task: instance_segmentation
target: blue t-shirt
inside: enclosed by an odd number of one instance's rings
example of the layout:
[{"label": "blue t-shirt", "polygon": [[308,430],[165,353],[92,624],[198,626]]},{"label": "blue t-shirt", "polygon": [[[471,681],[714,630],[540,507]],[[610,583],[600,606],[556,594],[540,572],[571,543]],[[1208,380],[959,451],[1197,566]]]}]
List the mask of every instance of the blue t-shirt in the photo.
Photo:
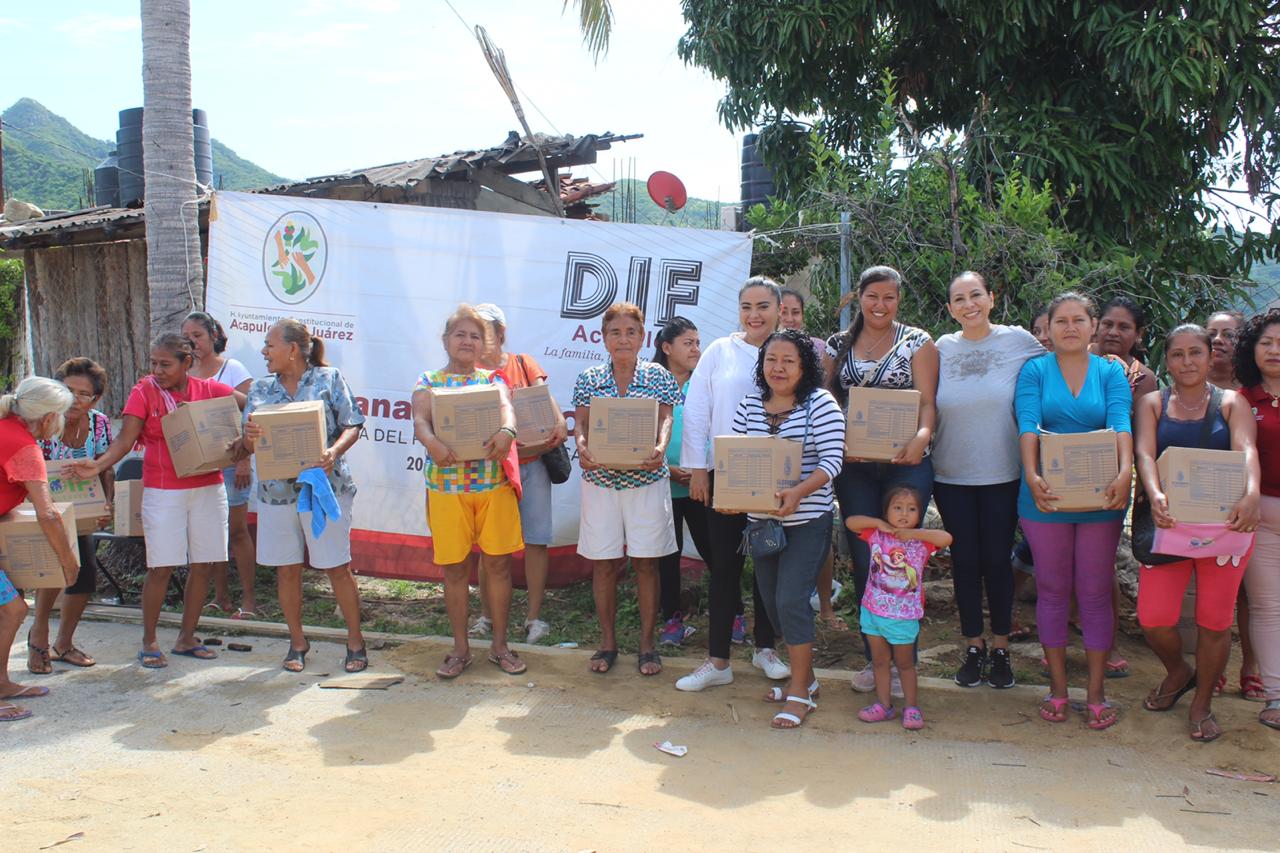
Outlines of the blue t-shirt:
[{"label": "blue t-shirt", "polygon": [[[686,380],[680,390],[682,403],[673,406],[673,417],[670,442],[667,447],[666,456],[668,465],[679,467],[683,432],[683,400],[688,390],[690,380]],[[677,483],[673,478],[670,482],[671,493],[673,498],[684,498],[689,496],[689,485]]]},{"label": "blue t-shirt", "polygon": [[[1060,369],[1056,355],[1050,353],[1028,361],[1023,367],[1018,378],[1015,401],[1019,435],[1044,431],[1056,433],[1080,433],[1109,428],[1117,432],[1131,433],[1132,396],[1123,365],[1091,354],[1084,383],[1078,396],[1073,395]],[[1024,475],[1019,492],[1018,509],[1021,517],[1040,522],[1081,523],[1115,520],[1124,516],[1124,510],[1044,513],[1036,507]]]}]

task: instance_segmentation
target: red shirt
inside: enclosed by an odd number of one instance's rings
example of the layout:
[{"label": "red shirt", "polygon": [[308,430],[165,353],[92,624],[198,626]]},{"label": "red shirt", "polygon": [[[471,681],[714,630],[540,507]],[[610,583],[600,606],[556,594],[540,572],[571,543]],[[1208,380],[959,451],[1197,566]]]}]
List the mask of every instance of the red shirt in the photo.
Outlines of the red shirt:
[{"label": "red shirt", "polygon": [[[133,387],[123,410],[123,415],[132,415],[143,420],[141,439],[144,448],[143,467],[143,484],[145,488],[172,489],[193,489],[220,483],[224,480],[220,471],[184,478],[177,475],[164,438],[161,420],[168,412],[163,398],[152,380],[148,376]],[[226,397],[234,393],[231,387],[220,382],[188,376],[186,394],[169,391],[178,403]]]},{"label": "red shirt", "polygon": [[1257,425],[1257,442],[1261,472],[1261,493],[1268,496],[1280,497],[1280,409],[1274,405],[1275,399],[1259,385],[1242,388],[1241,392],[1252,408]]},{"label": "red shirt", "polygon": [[29,497],[24,483],[31,481],[46,481],[47,477],[42,454],[36,441],[23,420],[14,414],[0,419],[0,514],[9,512]]},{"label": "red shirt", "polygon": [[511,389],[529,387],[547,379],[548,375],[530,355],[508,353],[499,371]]}]

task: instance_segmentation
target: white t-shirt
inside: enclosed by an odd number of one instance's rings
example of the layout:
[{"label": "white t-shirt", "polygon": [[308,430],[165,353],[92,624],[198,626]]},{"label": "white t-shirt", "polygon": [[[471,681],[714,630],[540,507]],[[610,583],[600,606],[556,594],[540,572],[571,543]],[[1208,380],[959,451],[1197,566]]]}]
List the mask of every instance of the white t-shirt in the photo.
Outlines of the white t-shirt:
[{"label": "white t-shirt", "polygon": [[760,349],[746,342],[741,332],[714,341],[703,353],[689,381],[684,403],[681,455],[681,467],[693,469],[712,469],[713,463],[710,454],[712,440],[716,435],[734,435],[734,421],[739,403],[749,394],[757,391],[755,375]]},{"label": "white t-shirt", "polygon": [[958,332],[940,337],[936,343],[940,357],[939,380],[936,398],[937,422],[932,448],[935,481],[948,484],[976,486],[1000,484],[1017,480],[1020,475],[1020,445],[1014,410],[1014,396],[1019,374],[1026,361],[1044,354],[1045,350],[1031,334],[1022,328],[993,324],[989,335],[979,341],[968,340]]},{"label": "white t-shirt", "polygon": [[233,358],[224,358],[224,362],[221,368],[211,379],[225,384],[237,389],[243,382],[254,379],[242,363]]}]

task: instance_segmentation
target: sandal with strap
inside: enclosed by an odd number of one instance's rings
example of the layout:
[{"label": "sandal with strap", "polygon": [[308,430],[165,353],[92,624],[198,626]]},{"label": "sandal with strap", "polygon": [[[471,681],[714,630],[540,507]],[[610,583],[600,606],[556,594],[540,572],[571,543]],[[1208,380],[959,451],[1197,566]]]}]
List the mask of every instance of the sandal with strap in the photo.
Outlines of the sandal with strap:
[{"label": "sandal with strap", "polygon": [[1240,676],[1240,684],[1241,694],[1243,698],[1249,701],[1263,702],[1267,701],[1265,687],[1259,675],[1257,674],[1251,674],[1247,675],[1242,672]]},{"label": "sandal with strap", "polygon": [[1190,736],[1191,740],[1200,743],[1207,743],[1219,738],[1223,733],[1211,711],[1207,716],[1197,721],[1192,719]]},{"label": "sandal with strap", "polygon": [[49,688],[41,686],[27,686],[20,687],[18,691],[4,696],[0,696],[0,700],[21,699],[37,698],[49,695]]},{"label": "sandal with strap", "polygon": [[[1114,710],[1110,702],[1105,701],[1101,703],[1088,703],[1087,708],[1090,718],[1087,723],[1089,729],[1101,731],[1109,728],[1118,722],[1118,714]],[[1112,711],[1111,717],[1103,717],[1105,711]]]},{"label": "sandal with strap", "polygon": [[1258,722],[1263,725],[1275,729],[1280,729],[1280,718],[1268,719],[1263,716],[1269,712],[1280,711],[1280,699],[1274,699],[1267,702],[1264,708],[1259,713]]},{"label": "sandal with strap", "polygon": [[12,704],[7,703],[5,704],[0,704],[0,722],[14,722],[20,720],[30,718],[34,713],[28,709]]},{"label": "sandal with strap", "polygon": [[344,663],[344,671],[348,673],[357,673],[366,670],[369,665],[367,654],[367,647],[363,646],[359,649],[354,649],[347,648]]},{"label": "sandal with strap", "polygon": [[[300,673],[305,670],[306,656],[311,649],[311,645],[308,640],[306,648],[299,650],[291,647],[284,659],[281,667],[286,671],[294,673]],[[296,668],[289,664],[296,663]]]},{"label": "sandal with strap", "polygon": [[[652,651],[648,652],[643,652],[638,655],[637,664],[638,670],[642,676],[651,677],[660,674],[662,670],[662,661],[661,657],[657,651]],[[649,672],[645,672],[644,668],[646,664],[656,664],[658,668],[654,671]]]},{"label": "sandal with strap", "polygon": [[808,707],[803,716],[784,711],[775,715],[771,722],[771,728],[781,730],[795,729],[802,726],[808,715],[817,709],[817,703],[811,699],[792,695],[788,695],[785,701],[789,703],[793,702]]},{"label": "sandal with strap", "polygon": [[[1070,701],[1068,697],[1056,697],[1048,694],[1042,701],[1039,711],[1041,718],[1050,723],[1064,723],[1067,719],[1067,711]],[[1046,703],[1051,706],[1052,710],[1048,710],[1044,706]]]},{"label": "sandal with strap", "polygon": [[441,667],[436,670],[436,675],[442,679],[452,679],[458,677],[465,669],[471,665],[473,658],[471,655],[459,656],[457,655],[447,654]]},{"label": "sandal with strap", "polygon": [[610,650],[600,649],[593,654],[590,659],[591,662],[600,661],[605,661],[605,669],[590,668],[592,673],[601,675],[611,671],[617,659],[618,653],[617,649]]},{"label": "sandal with strap", "polygon": [[[1144,709],[1153,712],[1165,712],[1171,710],[1184,694],[1197,688],[1197,677],[1195,672],[1182,687],[1177,690],[1159,694],[1159,685],[1150,692],[1143,702]],[[1167,700],[1167,704],[1156,704]]]},{"label": "sandal with strap", "polygon": [[527,671],[527,665],[522,661],[514,650],[510,649],[499,655],[495,654],[491,651],[488,656],[489,662],[499,667],[505,673],[509,675],[518,675]]},{"label": "sandal with strap", "polygon": [[27,639],[27,644],[29,653],[28,658],[27,668],[30,673],[40,675],[53,673],[53,669],[51,663],[50,650],[49,646],[37,646],[32,644],[29,631]]},{"label": "sandal with strap", "polygon": [[1108,660],[1105,664],[1105,677],[1109,679],[1122,678],[1128,678],[1131,674],[1129,662],[1122,657],[1117,660],[1113,661]]},{"label": "sandal with strap", "polygon": [[859,719],[867,723],[872,723],[888,721],[894,719],[897,714],[895,707],[891,704],[886,706],[877,701],[873,704],[864,708],[858,712]]},{"label": "sandal with strap", "polygon": [[138,651],[137,660],[143,668],[154,669],[165,668],[168,664],[166,659],[164,653],[158,650],[144,650]]},{"label": "sandal with strap", "polygon": [[924,728],[924,719],[921,710],[915,706],[909,706],[903,710],[902,725],[904,729],[911,730],[919,730]]},{"label": "sandal with strap", "polygon": [[52,655],[52,660],[66,663],[73,666],[85,668],[91,667],[96,664],[96,660],[73,645],[69,649],[62,651],[51,645]]},{"label": "sandal with strap", "polygon": [[1227,679],[1225,673],[1217,679],[1210,695],[1214,698],[1221,697],[1225,691],[1227,686]]},{"label": "sandal with strap", "polygon": [[[783,703],[787,700],[782,687],[770,687],[765,696],[763,701],[771,703]],[[820,686],[816,678],[809,686],[807,691],[810,699],[814,699],[818,697],[820,690]]]}]

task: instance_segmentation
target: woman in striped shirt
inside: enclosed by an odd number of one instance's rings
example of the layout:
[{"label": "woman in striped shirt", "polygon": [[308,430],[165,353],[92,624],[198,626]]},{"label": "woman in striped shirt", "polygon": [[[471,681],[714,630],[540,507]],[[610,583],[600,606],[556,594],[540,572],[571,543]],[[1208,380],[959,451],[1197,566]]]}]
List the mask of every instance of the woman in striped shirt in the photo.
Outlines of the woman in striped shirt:
[{"label": "woman in striped shirt", "polygon": [[[793,329],[771,333],[761,350],[755,373],[758,391],[747,395],[738,405],[733,424],[735,434],[773,436],[802,443],[802,462],[799,483],[776,493],[780,506],[773,514],[785,527],[786,545],[774,554],[753,557],[755,576],[771,622],[781,630],[790,656],[791,674],[786,692],[772,687],[765,699],[786,704],[771,724],[776,728],[797,728],[813,707],[818,688],[813,676],[812,655],[815,632],[809,597],[831,544],[833,509],[832,481],[844,465],[844,416],[831,394],[822,387],[823,375],[818,356],[804,334]],[[751,521],[763,520],[767,515],[750,514]]]}]

